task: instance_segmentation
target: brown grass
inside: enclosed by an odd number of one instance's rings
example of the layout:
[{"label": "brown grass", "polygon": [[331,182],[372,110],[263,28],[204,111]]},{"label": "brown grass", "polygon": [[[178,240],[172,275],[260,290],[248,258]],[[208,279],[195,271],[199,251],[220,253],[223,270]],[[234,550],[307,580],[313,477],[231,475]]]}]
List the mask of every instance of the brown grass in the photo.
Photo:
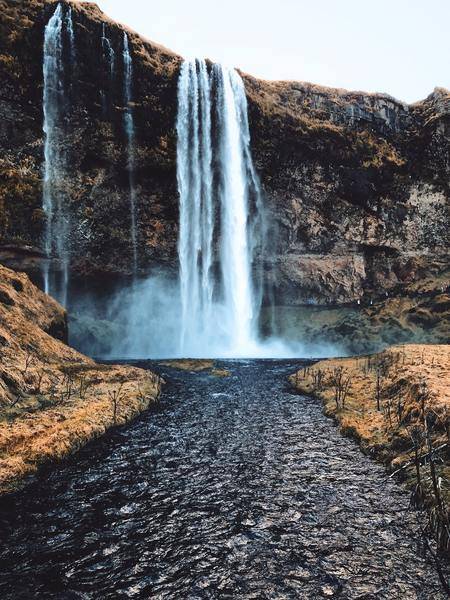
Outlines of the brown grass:
[{"label": "brown grass", "polygon": [[165,366],[171,367],[177,369],[197,372],[212,369],[214,365],[214,361],[207,359],[178,359],[162,362],[161,364]]},{"label": "brown grass", "polygon": [[[94,438],[104,433],[113,426],[124,424],[146,409],[159,393],[160,382],[146,373],[124,373],[124,369],[112,369],[104,380],[94,384],[92,389],[83,400],[77,395],[72,399],[32,413],[26,410],[12,421],[5,421],[0,424],[0,493],[14,489],[20,484],[23,477],[32,473],[42,464],[51,460],[58,460],[77,450]],[[120,381],[126,376],[131,378],[123,387],[123,400],[119,403],[115,423],[113,416],[113,407],[107,392],[118,388],[117,378]],[[89,374],[95,378],[98,374],[94,368]]]},{"label": "brown grass", "polygon": [[[43,463],[61,458],[75,451],[113,426],[125,423],[147,408],[159,395],[162,380],[153,373],[135,368],[98,365],[46,332],[54,330],[64,334],[65,311],[53,300],[38,290],[26,276],[0,266],[0,493],[11,491],[23,483],[24,477],[34,472]],[[114,412],[113,396],[120,388],[120,397]]]},{"label": "brown grass", "polygon": [[[320,361],[311,367],[303,368],[289,378],[299,392],[317,396],[323,401],[325,413],[336,420],[342,432],[356,439],[364,451],[379,459],[393,471],[400,470],[410,485],[415,483],[412,467],[403,468],[412,461],[412,444],[410,435],[413,428],[422,424],[424,413],[433,416],[434,424],[431,435],[433,446],[438,447],[448,442],[448,432],[450,409],[450,345],[439,345],[412,344],[396,346],[374,355]],[[336,404],[333,376],[337,368],[342,368],[349,381],[348,393],[343,407]],[[442,479],[443,495],[448,503],[450,496],[450,471],[448,447],[438,472]],[[377,395],[379,399],[380,411],[377,406]],[[377,372],[379,382],[377,391]]]},{"label": "brown grass", "polygon": [[214,361],[210,359],[175,359],[177,360],[166,361],[160,364],[174,368],[194,372],[198,372],[209,371],[209,374],[216,377],[226,377],[230,375],[230,372],[226,369],[216,367]]},{"label": "brown grass", "polygon": [[226,377],[230,376],[230,371],[226,369],[217,368],[213,368],[211,371],[211,375],[215,376],[216,377]]}]

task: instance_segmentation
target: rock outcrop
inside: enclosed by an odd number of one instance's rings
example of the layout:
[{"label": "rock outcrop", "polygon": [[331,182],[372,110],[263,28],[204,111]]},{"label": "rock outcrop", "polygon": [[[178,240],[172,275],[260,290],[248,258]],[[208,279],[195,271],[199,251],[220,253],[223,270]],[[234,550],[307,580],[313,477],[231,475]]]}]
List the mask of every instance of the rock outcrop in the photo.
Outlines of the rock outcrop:
[{"label": "rock outcrop", "polygon": [[395,295],[376,299],[372,302],[358,305],[330,306],[314,305],[277,308],[272,315],[268,308],[264,313],[264,322],[270,319],[275,322],[277,333],[284,339],[293,342],[300,340],[314,352],[319,351],[321,356],[325,354],[356,354],[379,351],[392,344],[404,342],[447,344],[450,338],[450,294],[446,291],[450,285],[450,275],[448,271],[438,274],[432,272],[423,276],[421,281],[412,283]]},{"label": "rock outcrop", "polygon": [[[263,266],[273,281],[277,303],[291,305],[307,303],[342,304],[367,301],[380,295],[397,293],[427,272],[441,272],[446,263],[450,169],[449,148],[450,126],[450,93],[438,88],[425,100],[409,106],[386,95],[351,92],[295,82],[267,82],[243,74],[247,92],[253,153],[265,192],[271,244]],[[128,164],[123,119],[124,113],[121,58],[123,27],[111,21],[92,3],[63,3],[72,7],[76,47],[76,63],[71,72],[71,111],[66,127],[65,146],[70,149],[70,171],[62,183],[70,200],[72,273],[81,278],[131,273],[132,251],[129,230]],[[38,275],[43,258],[42,172],[43,154],[42,107],[42,50],[44,28],[57,3],[43,0],[16,1],[0,0],[0,149],[0,261]],[[159,267],[175,273],[177,268],[178,199],[176,185],[176,135],[177,79],[181,57],[128,31],[134,71],[133,108],[136,129],[135,178],[137,197],[139,271],[144,275]],[[114,80],[110,83],[100,41],[103,23],[116,55]]]},{"label": "rock outcrop", "polygon": [[316,273],[315,262],[319,259],[321,266],[318,271],[326,285],[311,280],[310,299],[320,303],[349,301],[392,291],[417,277],[417,264],[426,269],[436,269],[436,261],[445,262],[447,229],[449,221],[449,180],[450,96],[448,90],[436,89],[425,101],[412,105],[405,105],[388,96],[346,92],[306,84],[261,82],[246,78],[251,110],[254,151],[278,229],[278,261],[280,265],[280,284],[284,286],[283,298],[293,302],[303,295],[296,282],[296,271]]}]

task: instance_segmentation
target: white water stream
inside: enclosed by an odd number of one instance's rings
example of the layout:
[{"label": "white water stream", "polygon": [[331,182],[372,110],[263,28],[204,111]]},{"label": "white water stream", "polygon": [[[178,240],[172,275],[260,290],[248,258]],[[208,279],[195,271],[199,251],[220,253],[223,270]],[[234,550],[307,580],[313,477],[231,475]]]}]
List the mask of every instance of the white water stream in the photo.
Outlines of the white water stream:
[{"label": "white water stream", "polygon": [[133,275],[136,275],[138,264],[137,239],[136,193],[134,176],[135,158],[135,132],[133,111],[131,106],[132,101],[133,69],[132,58],[130,53],[128,36],[124,31],[123,38],[123,67],[124,71],[123,82],[124,104],[125,108],[124,119],[125,131],[127,138],[127,144],[129,187],[130,213],[130,231],[132,247],[133,259],[132,267],[133,271]]},{"label": "white water stream", "polygon": [[[64,141],[64,115],[67,101],[64,83],[63,42],[64,23],[67,28],[71,52],[73,48],[73,28],[70,10],[64,17],[62,5],[58,4],[45,29],[43,55],[43,108],[44,118],[43,129],[45,137],[44,148],[44,166],[43,207],[46,217],[44,237],[44,248],[47,258],[43,270],[45,291],[53,296],[63,305],[67,305],[67,296],[70,256],[69,241],[70,219],[67,208],[63,186],[66,159]],[[50,272],[50,260],[54,256],[60,261],[61,276],[57,277]]]},{"label": "white water stream", "polygon": [[216,64],[208,75],[205,60],[184,61],[181,69],[178,88],[177,149],[177,172],[180,206],[179,258],[182,315],[180,338],[180,354],[192,356],[218,353],[236,356],[253,355],[257,346],[257,327],[261,298],[253,283],[252,272],[255,245],[253,238],[262,232],[255,232],[254,223],[262,223],[260,201],[255,202],[251,213],[250,195],[261,198],[251,155],[246,96],[242,80],[236,71]]}]

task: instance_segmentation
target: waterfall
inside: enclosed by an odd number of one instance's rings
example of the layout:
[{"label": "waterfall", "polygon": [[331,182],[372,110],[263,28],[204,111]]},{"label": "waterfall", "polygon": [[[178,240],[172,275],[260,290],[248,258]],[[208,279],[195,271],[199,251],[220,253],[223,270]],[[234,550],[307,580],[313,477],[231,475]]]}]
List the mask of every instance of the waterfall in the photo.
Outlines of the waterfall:
[{"label": "waterfall", "polygon": [[111,43],[109,39],[106,34],[105,23],[102,23],[102,34],[101,38],[103,54],[103,58],[108,66],[110,80],[112,80],[114,76],[115,62],[115,53]]},{"label": "waterfall", "polygon": [[123,81],[123,87],[125,111],[124,116],[124,124],[127,141],[128,173],[129,179],[130,217],[130,229],[133,257],[133,275],[135,276],[137,272],[138,260],[137,251],[136,194],[134,177],[135,155],[134,157],[135,136],[134,119],[131,105],[132,101],[133,69],[132,60],[129,49],[129,42],[127,34],[124,31],[123,40],[123,68],[124,72]]},{"label": "waterfall", "polygon": [[[43,56],[43,111],[44,115],[43,128],[45,138],[44,149],[43,209],[46,216],[46,223],[44,237],[44,247],[47,259],[44,268],[44,290],[58,299],[63,305],[67,305],[67,296],[70,254],[69,245],[70,221],[63,183],[65,167],[64,138],[64,122],[66,106],[63,52],[63,23],[68,24],[69,40],[73,41],[73,30],[70,13],[64,17],[62,5],[58,4],[54,13],[45,28]],[[50,260],[55,254],[60,263],[62,275],[59,283],[55,275],[50,276]]]},{"label": "waterfall", "polygon": [[178,140],[177,157],[177,175],[180,197],[180,224],[179,247],[182,316],[181,327],[181,346],[183,350],[188,340],[202,338],[210,325],[210,319],[212,312],[212,302],[213,286],[211,269],[212,263],[213,224],[212,183],[211,113],[210,84],[205,61],[189,61],[182,64],[179,82],[179,101],[177,125]]},{"label": "waterfall", "polygon": [[[178,85],[177,150],[177,175],[180,204],[179,261],[180,267],[181,321],[180,354],[203,355],[221,352],[239,355],[254,353],[257,342],[257,324],[261,299],[258,286],[253,285],[252,268],[256,246],[254,240],[262,236],[262,202],[258,180],[251,157],[246,95],[242,80],[236,71],[215,64],[208,76],[205,60],[184,61],[181,68]],[[212,98],[215,98],[215,114],[212,109]],[[213,122],[216,126],[213,144]],[[213,163],[218,174],[213,176]],[[220,271],[220,279],[214,273]],[[219,269],[213,268],[217,262]]]},{"label": "waterfall", "polygon": [[72,8],[68,7],[65,19],[69,41],[69,52],[72,69],[75,63],[76,59],[75,51],[76,53],[75,44],[75,36],[73,27],[72,12]]},{"label": "waterfall", "polygon": [[248,177],[246,161],[246,147],[249,141],[248,123],[246,122],[247,106],[244,86],[240,76],[233,70],[229,70],[219,65],[214,65],[214,74],[217,80],[217,115],[219,127],[219,167],[221,180],[220,195],[222,228],[221,237],[221,265],[225,304],[228,314],[228,320],[232,338],[238,347],[248,347],[252,337],[253,307],[253,294],[251,276],[251,265],[252,259],[250,251],[252,242],[249,238],[248,221]]},{"label": "waterfall", "polygon": [[108,108],[108,99],[112,93],[112,87],[114,79],[115,61],[115,53],[111,43],[106,34],[105,22],[102,25],[101,45],[102,45],[103,60],[107,67],[108,71],[108,86],[107,91],[101,90],[103,110],[104,115],[106,115]]}]

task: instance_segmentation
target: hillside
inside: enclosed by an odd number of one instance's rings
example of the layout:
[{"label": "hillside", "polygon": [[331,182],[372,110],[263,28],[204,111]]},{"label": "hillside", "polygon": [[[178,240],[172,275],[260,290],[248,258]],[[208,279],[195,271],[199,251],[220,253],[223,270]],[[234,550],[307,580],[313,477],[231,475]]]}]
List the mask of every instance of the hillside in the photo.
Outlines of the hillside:
[{"label": "hillside", "polygon": [[147,408],[160,395],[161,379],[151,372],[129,367],[100,365],[66,345],[67,334],[66,313],[56,302],[37,289],[24,274],[16,273],[0,265],[0,493],[14,489],[23,483],[24,477],[36,471],[39,465],[68,455],[113,426],[125,423]]}]

